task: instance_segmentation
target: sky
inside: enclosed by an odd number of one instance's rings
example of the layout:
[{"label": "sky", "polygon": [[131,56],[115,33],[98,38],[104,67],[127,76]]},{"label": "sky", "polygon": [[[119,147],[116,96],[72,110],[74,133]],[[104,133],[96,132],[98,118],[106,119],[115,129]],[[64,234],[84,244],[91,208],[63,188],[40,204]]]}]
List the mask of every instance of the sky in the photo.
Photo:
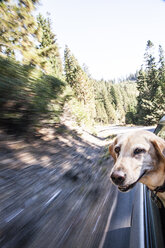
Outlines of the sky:
[{"label": "sky", "polygon": [[46,18],[46,13],[49,12],[52,23],[53,32],[55,33],[60,49],[61,56],[63,56],[65,45],[68,46],[81,65],[86,64],[92,77],[98,80],[102,78],[106,80],[116,79],[125,77],[131,73],[135,73],[140,68],[143,63],[143,59],[147,41],[150,40],[154,43],[156,52],[158,50],[158,46],[161,45],[165,51],[165,1],[161,0],[41,0],[40,6],[39,6],[37,11],[42,13]]}]

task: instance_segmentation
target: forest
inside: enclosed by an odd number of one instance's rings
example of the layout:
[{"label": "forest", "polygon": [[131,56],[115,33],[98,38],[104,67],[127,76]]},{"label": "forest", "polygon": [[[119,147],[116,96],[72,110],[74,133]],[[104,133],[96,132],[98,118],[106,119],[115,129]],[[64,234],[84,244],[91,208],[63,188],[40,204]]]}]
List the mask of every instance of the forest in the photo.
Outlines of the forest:
[{"label": "forest", "polygon": [[45,123],[54,124],[60,122],[60,117],[64,110],[64,106],[67,106],[79,125],[112,124],[122,124],[151,125],[156,123],[163,116],[165,108],[165,61],[164,52],[161,46],[159,46],[158,55],[155,57],[155,46],[149,39],[147,42],[144,57],[144,63],[139,70],[118,82],[111,80],[95,80],[90,74],[86,66],[81,66],[75,56],[66,44],[62,57],[57,39],[57,35],[53,33],[51,21],[49,17],[45,17],[39,14],[36,18],[34,14],[39,2],[38,0],[5,0],[0,2],[0,110],[0,125],[21,132],[32,130]]}]

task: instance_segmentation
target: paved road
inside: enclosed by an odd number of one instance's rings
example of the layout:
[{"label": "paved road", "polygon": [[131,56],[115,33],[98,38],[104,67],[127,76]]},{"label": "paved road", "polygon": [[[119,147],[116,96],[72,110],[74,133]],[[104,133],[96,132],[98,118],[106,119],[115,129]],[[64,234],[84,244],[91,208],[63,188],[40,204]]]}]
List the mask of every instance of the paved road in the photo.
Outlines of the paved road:
[{"label": "paved road", "polygon": [[155,126],[147,126],[149,127],[143,126],[144,127],[140,126],[137,126],[139,127],[135,126],[131,127],[121,126],[112,125],[110,126],[105,126],[104,128],[100,126],[97,126],[98,134],[98,136],[105,137],[107,137],[109,135],[113,135],[125,133],[131,131],[143,130],[147,130],[153,132],[155,128]]},{"label": "paved road", "polygon": [[[145,236],[144,225],[144,210],[143,206],[144,196],[144,187],[142,184],[138,183],[132,190],[126,193],[122,193],[118,191],[117,187],[112,184],[111,191],[111,207],[106,229],[100,248],[145,248],[145,239],[144,234]],[[98,133],[102,136],[104,131],[105,136],[113,134],[119,134],[134,130],[144,129],[150,131],[154,132],[154,127],[127,127],[107,126],[102,130]]]}]

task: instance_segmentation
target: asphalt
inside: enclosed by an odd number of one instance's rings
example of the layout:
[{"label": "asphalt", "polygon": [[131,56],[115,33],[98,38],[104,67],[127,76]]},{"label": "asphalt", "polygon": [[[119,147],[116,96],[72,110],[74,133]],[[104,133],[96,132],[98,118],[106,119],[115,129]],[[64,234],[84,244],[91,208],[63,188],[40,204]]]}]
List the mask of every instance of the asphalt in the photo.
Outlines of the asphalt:
[{"label": "asphalt", "polygon": [[104,126],[104,128],[100,126],[97,127],[98,132],[98,136],[103,136],[101,137],[105,136],[105,137],[109,135],[116,135],[125,133],[131,131],[145,130],[153,132],[154,131],[156,126],[148,126],[150,127],[144,126],[121,126],[111,125],[109,126]]},{"label": "asphalt", "polygon": [[0,152],[1,158],[0,181],[0,247],[3,248],[75,248],[98,248],[99,245],[105,248],[131,247],[136,248],[143,248],[143,243],[138,246],[130,246],[137,236],[137,243],[143,239],[144,230],[140,231],[143,226],[143,220],[138,216],[143,216],[143,210],[141,202],[143,199],[143,189],[139,185],[128,193],[120,193],[114,185],[110,184],[108,173],[112,165],[112,159],[104,154],[105,143],[110,141],[106,140],[106,135],[122,133],[136,128],[132,127],[111,126],[100,129],[99,140],[96,135],[91,135],[90,142],[81,135],[81,137],[69,133],[51,140],[34,140],[27,142],[22,140],[18,140],[3,133],[0,133]]}]

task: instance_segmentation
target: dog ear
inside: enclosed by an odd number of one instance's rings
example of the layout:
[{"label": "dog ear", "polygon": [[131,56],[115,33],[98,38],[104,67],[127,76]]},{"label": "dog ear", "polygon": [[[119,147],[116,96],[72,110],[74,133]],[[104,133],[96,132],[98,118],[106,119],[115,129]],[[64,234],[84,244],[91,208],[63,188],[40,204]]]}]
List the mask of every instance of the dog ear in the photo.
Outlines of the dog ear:
[{"label": "dog ear", "polygon": [[116,161],[116,153],[114,151],[114,147],[117,143],[117,139],[115,138],[113,142],[110,144],[109,148],[109,152],[112,157],[113,157],[114,161]]},{"label": "dog ear", "polygon": [[158,137],[157,138],[151,141],[160,159],[161,158],[165,163],[165,141],[162,139]]}]

